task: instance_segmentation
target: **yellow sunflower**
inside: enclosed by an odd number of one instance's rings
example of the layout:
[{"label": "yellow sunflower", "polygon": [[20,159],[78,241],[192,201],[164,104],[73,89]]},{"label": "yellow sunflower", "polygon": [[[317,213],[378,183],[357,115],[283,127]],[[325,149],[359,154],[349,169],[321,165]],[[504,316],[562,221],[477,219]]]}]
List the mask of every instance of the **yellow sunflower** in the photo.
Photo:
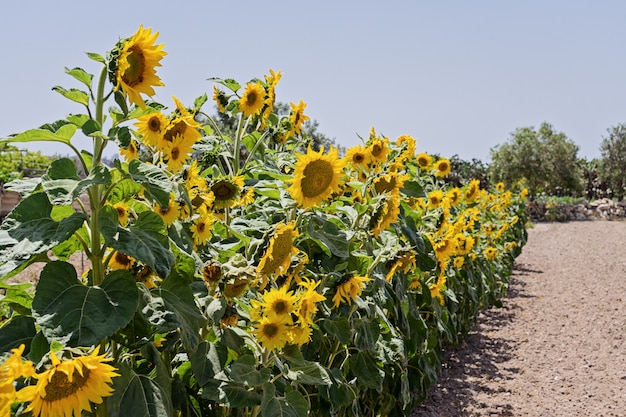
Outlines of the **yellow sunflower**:
[{"label": "yellow sunflower", "polygon": [[124,158],[126,162],[129,162],[133,160],[138,158],[139,152],[139,143],[135,140],[131,140],[127,148],[120,148],[120,153]]},{"label": "yellow sunflower", "polygon": [[177,135],[163,150],[167,164],[168,169],[173,172],[179,172],[184,165],[191,156],[195,142],[191,140],[189,136]]},{"label": "yellow sunflower", "polygon": [[262,317],[258,323],[255,326],[253,333],[259,341],[266,349],[271,350],[281,349],[283,347],[289,342],[289,326],[290,321],[286,321],[284,317],[280,316],[275,316],[271,318],[267,317]]},{"label": "yellow sunflower", "polygon": [[119,376],[114,367],[106,363],[112,359],[98,354],[98,348],[91,355],[80,356],[65,360],[60,360],[54,352],[50,351],[51,367],[43,372],[33,377],[37,379],[36,385],[27,386],[17,393],[19,401],[31,402],[24,412],[32,412],[33,416],[81,416],[83,411],[92,412],[91,403],[99,404],[103,402],[103,398],[108,397],[113,393],[113,389],[110,385],[113,377]]},{"label": "yellow sunflower", "polygon": [[130,38],[123,42],[119,53],[115,75],[117,83],[116,88],[121,90],[125,97],[128,96],[129,101],[143,108],[147,107],[140,94],[144,94],[151,97],[156,94],[152,86],[164,86],[161,80],[156,74],[156,67],[161,66],[160,60],[168,54],[162,51],[164,44],[154,45],[158,36],[158,32],[152,33],[152,28],[144,29],[142,24],[136,33]]},{"label": "yellow sunflower", "polygon": [[143,143],[155,149],[161,141],[164,133],[169,123],[166,117],[160,112],[155,112],[137,118],[137,120],[134,124],[137,128],[137,132],[142,138]]},{"label": "yellow sunflower", "polygon": [[167,226],[171,225],[174,221],[178,219],[179,215],[179,204],[175,200],[171,199],[170,200],[167,207],[161,207],[160,204],[156,203],[154,210],[162,219],[165,225]]},{"label": "yellow sunflower", "polygon": [[10,416],[12,404],[18,400],[15,388],[15,381],[22,377],[31,377],[35,375],[34,367],[31,361],[23,361],[22,356],[26,345],[22,344],[17,348],[11,349],[11,354],[0,366],[0,416]]},{"label": "yellow sunflower", "polygon": [[467,203],[472,203],[479,196],[480,192],[480,181],[476,179],[472,180],[471,180],[464,191],[464,196]]},{"label": "yellow sunflower", "polygon": [[[288,270],[292,256],[298,255],[298,249],[293,246],[293,243],[298,234],[294,221],[291,222],[277,225],[273,235],[270,240],[267,250],[261,259],[257,267],[257,273],[262,277],[266,277],[272,274],[282,275]],[[265,280],[262,287],[266,284]]]},{"label": "yellow sunflower", "polygon": [[442,292],[445,286],[446,282],[446,278],[444,274],[441,274],[438,278],[435,284],[431,284],[429,287],[430,292],[433,299],[437,298],[441,306],[445,305],[445,301]]},{"label": "yellow sunflower", "polygon": [[296,313],[301,323],[312,324],[314,317],[318,310],[316,303],[326,300],[326,297],[316,291],[317,286],[322,282],[304,279],[298,284],[306,290],[298,295],[298,299]]},{"label": "yellow sunflower", "polygon": [[487,260],[494,260],[497,258],[498,252],[496,248],[492,247],[487,247],[483,252],[484,255]]},{"label": "yellow sunflower", "polygon": [[288,330],[288,334],[289,342],[298,346],[302,346],[310,342],[311,338],[312,330],[310,326],[306,323],[301,323],[297,325],[290,326]]},{"label": "yellow sunflower", "polygon": [[411,271],[416,269],[416,261],[415,254],[407,251],[397,256],[392,260],[392,264],[386,276],[386,281],[390,282],[392,277],[394,276],[396,272],[401,271],[406,274],[407,274]]},{"label": "yellow sunflower", "polygon": [[332,148],[328,154],[323,154],[323,148],[318,152],[313,152],[310,146],[306,154],[296,154],[297,160],[294,172],[294,178],[288,191],[301,207],[310,208],[319,204],[330,197],[333,193],[341,191],[341,176],[346,163],[344,159],[338,157],[338,152],[337,148]]},{"label": "yellow sunflower", "polygon": [[130,256],[118,251],[114,251],[108,263],[108,267],[114,270],[131,270],[135,263],[135,259]]},{"label": "yellow sunflower", "polygon": [[495,187],[498,192],[504,192],[505,188],[505,183],[503,182],[498,182]]},{"label": "yellow sunflower", "polygon": [[374,188],[377,194],[387,193],[392,192],[398,192],[403,186],[405,181],[409,179],[409,175],[407,174],[398,175],[397,173],[389,173],[375,179],[374,182]]},{"label": "yellow sunflower", "polygon": [[347,149],[345,157],[348,163],[355,167],[366,168],[370,161],[371,156],[369,152],[361,145],[357,145]]},{"label": "yellow sunflower", "polygon": [[223,90],[220,89],[216,86],[214,86],[214,93],[213,98],[216,103],[219,112],[221,113],[225,113],[226,111],[226,107],[228,104],[228,98]]},{"label": "yellow sunflower", "polygon": [[451,170],[451,165],[449,160],[444,158],[437,161],[436,161],[434,165],[434,169],[436,170],[435,175],[437,177],[445,177],[450,174]]},{"label": "yellow sunflower", "polygon": [[194,221],[194,224],[190,228],[194,240],[194,244],[197,246],[205,244],[210,238],[212,234],[212,228],[215,221],[214,215],[210,212],[206,210],[200,210],[200,214],[198,218]]},{"label": "yellow sunflower", "polygon": [[265,91],[262,85],[258,82],[253,83],[251,82],[247,84],[247,85],[242,97],[239,101],[239,110],[243,113],[244,117],[255,116],[259,114],[265,103]]},{"label": "yellow sunflower", "polygon": [[361,294],[366,282],[370,281],[369,276],[359,276],[355,275],[350,278],[346,281],[338,285],[336,289],[336,292],[332,299],[336,308],[344,301],[350,304],[354,300]]},{"label": "yellow sunflower", "polygon": [[293,292],[288,290],[287,286],[284,285],[278,289],[271,288],[269,291],[265,291],[262,295],[263,301],[261,304],[265,316],[272,318],[279,317],[289,324],[291,321],[291,314],[295,312],[297,299]]},{"label": "yellow sunflower", "polygon": [[442,204],[444,196],[443,190],[434,190],[428,193],[428,208],[433,209],[438,207]]},{"label": "yellow sunflower", "polygon": [[167,148],[169,143],[173,142],[176,137],[180,135],[184,137],[186,142],[194,144],[201,139],[201,135],[198,129],[201,125],[194,120],[192,115],[191,115],[182,107],[182,113],[174,116],[169,122],[164,131],[160,141],[157,144],[156,149],[161,150]]},{"label": "yellow sunflower", "polygon": [[388,143],[388,139],[381,139],[379,138],[372,141],[367,148],[369,152],[372,161],[377,163],[386,161],[389,152]]},{"label": "yellow sunflower", "polygon": [[417,155],[416,160],[417,164],[420,168],[421,169],[425,171],[429,171],[431,167],[432,163],[432,158],[429,154],[423,153],[421,153]]},{"label": "yellow sunflower", "polygon": [[310,119],[308,116],[304,115],[304,110],[306,105],[301,99],[297,105],[292,102],[290,103],[291,109],[289,119],[291,127],[290,132],[291,136],[296,135],[301,133],[302,127],[305,121]]},{"label": "yellow sunflower", "polygon": [[387,229],[392,224],[396,222],[400,213],[400,202],[401,200],[399,192],[394,192],[386,197],[377,213],[375,213],[376,225],[373,231],[374,236],[378,236],[382,231]]},{"label": "yellow sunflower", "polygon": [[120,225],[124,226],[124,227],[128,225],[129,218],[130,214],[128,205],[121,202],[120,202],[113,204],[113,207],[116,211],[118,215],[118,218]]},{"label": "yellow sunflower", "polygon": [[416,142],[414,138],[406,135],[402,135],[397,138],[396,144],[401,147],[405,146],[406,148],[402,153],[402,159],[408,159],[414,156],[416,148]]},{"label": "yellow sunflower", "polygon": [[461,190],[457,187],[450,189],[446,192],[446,196],[448,200],[450,206],[452,207],[456,205],[460,202],[461,198]]},{"label": "yellow sunflower", "polygon": [[233,207],[238,201],[244,184],[244,180],[243,176],[236,176],[232,178],[226,177],[216,179],[210,187],[210,191],[212,192],[215,198],[214,201],[215,208],[222,208]]}]

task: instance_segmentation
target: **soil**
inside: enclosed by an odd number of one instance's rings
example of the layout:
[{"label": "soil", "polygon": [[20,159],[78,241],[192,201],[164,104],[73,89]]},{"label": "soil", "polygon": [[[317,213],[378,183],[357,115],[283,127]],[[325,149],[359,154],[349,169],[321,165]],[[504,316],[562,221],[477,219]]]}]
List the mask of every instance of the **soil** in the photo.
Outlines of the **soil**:
[{"label": "soil", "polygon": [[529,230],[529,241],[518,258],[504,306],[487,310],[481,313],[473,330],[457,349],[445,352],[444,366],[438,384],[431,389],[425,402],[415,409],[411,417],[542,416],[626,416],[626,256],[626,221],[582,221],[566,223],[539,223]]}]

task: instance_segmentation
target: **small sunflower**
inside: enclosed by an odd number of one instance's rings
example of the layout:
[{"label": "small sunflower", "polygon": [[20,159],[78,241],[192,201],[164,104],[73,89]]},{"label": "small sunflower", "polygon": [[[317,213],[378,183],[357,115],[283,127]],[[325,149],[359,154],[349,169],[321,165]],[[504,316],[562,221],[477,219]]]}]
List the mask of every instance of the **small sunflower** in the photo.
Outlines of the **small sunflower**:
[{"label": "small sunflower", "polygon": [[443,158],[436,161],[434,165],[434,169],[436,170],[435,175],[437,177],[445,177],[449,175],[451,171],[451,165],[449,159],[447,159]]},{"label": "small sunflower", "polygon": [[497,258],[498,252],[496,248],[492,247],[487,247],[483,252],[487,260],[494,260]]},{"label": "small sunflower", "polygon": [[446,197],[448,200],[449,204],[451,207],[455,206],[460,202],[461,198],[461,190],[457,187],[450,189],[446,192]]},{"label": "small sunflower", "polygon": [[298,249],[294,247],[293,243],[298,234],[294,221],[277,225],[273,235],[270,240],[267,250],[261,259],[257,267],[257,273],[262,277],[266,277],[272,274],[280,275],[285,273],[289,267],[292,256],[298,255]]},{"label": "small sunflower", "polygon": [[66,360],[60,360],[52,350],[49,355],[53,366],[43,372],[33,377],[37,379],[36,384],[21,389],[17,394],[20,401],[31,402],[24,412],[32,412],[32,416],[81,416],[83,411],[92,412],[91,403],[99,404],[103,402],[103,398],[108,397],[113,393],[113,389],[110,385],[113,377],[119,376],[114,367],[106,363],[113,359],[98,354],[97,349],[89,355],[76,357]]},{"label": "small sunflower", "polygon": [[400,254],[394,258],[387,274],[385,278],[387,282],[390,282],[392,277],[394,276],[396,272],[401,271],[405,274],[407,274],[412,270],[416,269],[416,261],[415,254],[407,251],[401,254]]},{"label": "small sunflower", "polygon": [[400,196],[399,192],[394,192],[386,196],[380,207],[375,214],[374,217],[376,224],[373,231],[374,236],[379,236],[382,231],[387,229],[392,224],[396,222],[400,213]]},{"label": "small sunflower", "polygon": [[202,245],[207,243],[210,238],[212,234],[212,228],[215,221],[215,217],[212,213],[206,210],[200,210],[200,216],[196,219],[194,223],[190,228],[194,240],[194,244],[197,246]]},{"label": "small sunflower", "polygon": [[165,225],[167,226],[171,225],[174,221],[178,219],[179,215],[179,205],[174,199],[170,199],[167,207],[162,207],[157,203],[154,208],[154,210],[162,219]]},{"label": "small sunflower", "polygon": [[429,171],[431,168],[432,162],[432,158],[433,157],[428,154],[424,153],[417,154],[416,161],[419,168],[425,171]]},{"label": "small sunflower", "polygon": [[177,135],[163,150],[167,164],[168,169],[174,172],[180,171],[191,155],[195,141],[190,140],[189,136]]},{"label": "small sunflower", "polygon": [[288,330],[288,334],[289,342],[293,344],[298,346],[302,346],[310,342],[311,340],[312,329],[308,324],[304,323],[297,324],[299,325],[290,326]]},{"label": "small sunflower", "polygon": [[279,317],[288,323],[291,319],[291,314],[295,312],[296,304],[298,300],[293,291],[289,291],[287,287],[284,285],[278,289],[273,288],[268,291],[265,291],[262,295],[263,300],[262,304],[264,315],[271,318]]},{"label": "small sunflower", "polygon": [[291,109],[289,119],[291,127],[290,132],[292,136],[296,135],[301,133],[302,127],[305,121],[310,119],[308,116],[304,115],[304,110],[306,105],[301,99],[297,105],[292,102],[290,103]]},{"label": "small sunflower", "polygon": [[285,318],[276,316],[271,318],[267,317],[262,317],[259,322],[255,326],[253,333],[262,345],[269,350],[275,350],[283,348],[289,341],[289,332],[288,334],[290,319],[287,322]]},{"label": "small sunflower", "polygon": [[154,45],[158,36],[158,32],[152,33],[151,28],[144,29],[142,24],[136,33],[130,38],[122,42],[122,44],[117,61],[117,66],[115,74],[115,78],[117,82],[116,88],[121,89],[123,94],[133,103],[145,109],[146,105],[140,94],[144,94],[151,97],[156,94],[152,86],[164,86],[161,80],[156,74],[156,67],[161,66],[160,60],[168,54],[162,51],[164,44]]},{"label": "small sunflower", "polygon": [[130,214],[129,207],[127,204],[120,202],[113,204],[113,207],[116,211],[118,215],[118,218],[120,225],[126,227],[128,224]]},{"label": "small sunflower", "polygon": [[118,251],[114,251],[108,263],[108,267],[114,270],[131,270],[135,263],[135,259],[130,256]]},{"label": "small sunflower", "polygon": [[243,176],[236,176],[234,177],[225,177],[217,179],[210,187],[210,190],[213,194],[215,198],[213,203],[217,209],[222,208],[233,207],[238,201],[244,184],[244,180]]},{"label": "small sunflower", "polygon": [[495,187],[498,192],[504,192],[505,188],[505,186],[504,182],[498,182]]},{"label": "small sunflower", "polygon": [[389,152],[388,143],[388,139],[381,139],[379,138],[372,141],[367,148],[369,152],[372,161],[378,163],[386,161]]},{"label": "small sunflower", "polygon": [[374,188],[377,194],[397,192],[403,187],[405,181],[409,179],[409,174],[398,175],[397,173],[389,173],[375,179],[374,182]]},{"label": "small sunflower", "polygon": [[120,153],[124,158],[126,162],[129,162],[138,158],[139,152],[139,143],[135,140],[131,140],[127,148],[120,148]]},{"label": "small sunflower", "polygon": [[453,237],[447,236],[432,244],[435,251],[436,257],[439,262],[444,262],[448,260],[454,254],[457,249],[457,240]]},{"label": "small sunflower", "polygon": [[369,152],[361,145],[357,145],[350,148],[346,150],[346,161],[354,167],[366,168],[370,161],[371,156]]},{"label": "small sunflower", "polygon": [[442,292],[446,283],[446,279],[445,275],[441,274],[438,278],[435,284],[431,284],[429,287],[430,292],[433,299],[437,298],[441,306],[445,305],[445,301]]},{"label": "small sunflower", "polygon": [[220,89],[216,86],[214,86],[214,93],[213,98],[216,103],[219,112],[221,113],[225,113],[226,111],[226,107],[228,104],[228,98],[223,90]]},{"label": "small sunflower", "polygon": [[354,275],[346,281],[336,287],[336,292],[332,299],[336,308],[344,301],[350,304],[354,300],[361,294],[366,282],[370,281],[369,276],[360,276]]},{"label": "small sunflower", "polygon": [[319,204],[330,197],[333,193],[341,191],[341,177],[345,164],[345,160],[338,157],[338,152],[337,148],[332,148],[328,154],[323,154],[323,148],[318,152],[313,152],[310,146],[306,154],[296,154],[297,160],[294,172],[294,178],[288,191],[301,207],[310,208]]},{"label": "small sunflower", "polygon": [[428,208],[432,209],[440,207],[443,201],[444,197],[444,195],[443,190],[434,190],[428,193]]},{"label": "small sunflower", "polygon": [[402,159],[408,159],[414,156],[416,148],[416,142],[414,138],[406,135],[402,135],[397,138],[396,144],[401,147],[407,147],[402,153]]},{"label": "small sunflower", "polygon": [[313,319],[318,310],[316,303],[326,300],[326,297],[317,292],[316,289],[319,285],[321,281],[305,280],[304,279],[298,284],[306,290],[298,295],[298,299],[296,313],[300,322],[308,324],[313,324]]},{"label": "small sunflower", "polygon": [[471,180],[467,187],[464,191],[464,197],[467,203],[472,203],[479,196],[480,192],[480,181],[476,179],[472,180]]},{"label": "small sunflower", "polygon": [[142,138],[142,143],[155,149],[161,141],[164,133],[169,123],[166,117],[160,112],[156,112],[141,116],[140,116],[134,124],[137,128],[137,132]]},{"label": "small sunflower", "polygon": [[252,83],[250,81],[247,85],[243,95],[239,101],[239,110],[243,113],[244,117],[255,116],[259,114],[265,103],[265,91],[262,85],[258,82]]}]

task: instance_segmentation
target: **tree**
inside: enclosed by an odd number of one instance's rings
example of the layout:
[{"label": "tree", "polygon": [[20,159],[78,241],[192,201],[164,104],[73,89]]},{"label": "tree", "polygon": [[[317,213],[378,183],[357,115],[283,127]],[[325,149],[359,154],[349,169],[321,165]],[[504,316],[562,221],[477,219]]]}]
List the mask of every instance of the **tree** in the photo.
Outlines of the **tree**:
[{"label": "tree", "polygon": [[621,124],[607,129],[610,136],[603,138],[600,148],[601,156],[599,164],[599,179],[607,185],[610,196],[619,200],[623,199],[626,193],[626,178],[624,174],[626,171],[626,124]]},{"label": "tree", "polygon": [[490,175],[493,182],[503,181],[507,184],[512,185],[521,181],[528,188],[531,198],[542,192],[552,195],[577,195],[583,190],[582,173],[577,153],[580,148],[562,132],[557,133],[549,123],[543,122],[538,131],[531,127],[517,128],[507,143],[499,145],[491,149]]}]

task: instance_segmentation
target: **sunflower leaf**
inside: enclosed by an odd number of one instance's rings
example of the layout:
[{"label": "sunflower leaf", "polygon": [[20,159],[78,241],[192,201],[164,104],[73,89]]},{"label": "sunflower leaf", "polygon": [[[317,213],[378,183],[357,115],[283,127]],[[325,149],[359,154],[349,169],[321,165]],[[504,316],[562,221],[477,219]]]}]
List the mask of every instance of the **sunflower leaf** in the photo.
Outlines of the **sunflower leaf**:
[{"label": "sunflower leaf", "polygon": [[19,347],[22,344],[26,344],[25,353],[28,353],[32,339],[34,338],[36,334],[35,323],[33,318],[29,316],[15,316],[0,328],[0,352],[8,352],[10,349]]},{"label": "sunflower leaf", "polygon": [[81,68],[77,67],[70,69],[66,67],[65,70],[66,74],[70,75],[91,89],[91,85],[93,77],[93,75],[88,73]]},{"label": "sunflower leaf", "polygon": [[117,211],[112,206],[104,206],[100,212],[99,217],[100,228],[106,244],[110,247],[136,259],[146,264],[156,272],[159,277],[167,277],[174,262],[174,257],[169,249],[169,243],[162,219],[155,212],[147,211],[140,213],[134,225],[128,228],[119,226]]},{"label": "sunflower leaf", "polygon": [[139,300],[139,293],[133,277],[129,272],[120,270],[107,274],[100,286],[85,286],[78,279],[74,266],[64,261],[54,261],[47,264],[42,271],[33,302],[33,316],[47,338],[72,346],[88,346],[96,344],[101,340],[112,335],[131,320],[135,313]]},{"label": "sunflower leaf", "polygon": [[19,134],[10,136],[3,141],[12,142],[24,142],[47,141],[60,142],[68,144],[75,133],[77,129],[76,125],[68,123],[61,126],[55,132],[44,128],[38,129],[30,129]]},{"label": "sunflower leaf", "polygon": [[91,59],[97,62],[104,64],[106,64],[106,60],[100,54],[91,52],[87,52],[86,55]]},{"label": "sunflower leaf", "polygon": [[172,190],[172,185],[166,174],[159,168],[154,165],[144,163],[134,159],[129,164],[129,173],[132,179],[144,186],[149,194],[153,196],[161,207],[166,207],[169,205],[170,193]]},{"label": "sunflower leaf", "polygon": [[331,253],[336,256],[342,258],[347,258],[349,255],[349,242],[345,231],[339,229],[337,225],[330,221],[324,219],[318,216],[311,216],[306,226],[307,232],[312,239],[315,240],[328,255]]},{"label": "sunflower leaf", "polygon": [[43,187],[53,204],[61,204],[66,205],[70,204],[79,197],[81,193],[91,186],[97,184],[106,184],[110,182],[111,176],[107,167],[100,165],[93,169],[87,177],[81,180],[79,176],[74,162],[68,158],[62,158],[52,162],[46,174],[42,178],[42,183]]},{"label": "sunflower leaf", "polygon": [[54,86],[52,90],[59,93],[69,100],[76,102],[85,106],[89,106],[89,97],[88,93],[78,89],[73,88],[69,90],[59,86]]}]

